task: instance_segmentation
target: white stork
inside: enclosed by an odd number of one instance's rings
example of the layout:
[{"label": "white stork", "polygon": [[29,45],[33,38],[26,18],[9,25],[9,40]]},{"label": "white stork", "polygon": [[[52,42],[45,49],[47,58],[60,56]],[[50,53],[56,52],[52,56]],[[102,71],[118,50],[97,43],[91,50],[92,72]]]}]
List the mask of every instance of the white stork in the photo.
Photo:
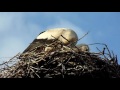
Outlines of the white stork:
[{"label": "white stork", "polygon": [[[78,37],[76,33],[74,33],[76,32],[71,29],[65,28],[56,28],[52,29],[49,29],[40,33],[33,41],[23,52],[23,53],[28,52],[36,47],[40,45],[44,45],[45,41],[47,40],[48,45],[50,42],[50,40],[56,39],[55,38],[59,40],[65,45],[71,44],[69,45],[73,46],[76,45],[77,41],[78,41]],[[46,50],[51,48],[46,48],[45,51],[48,51]]]},{"label": "white stork", "polygon": [[79,44],[75,46],[81,51],[85,52],[89,52],[90,50],[89,46],[86,44]]}]

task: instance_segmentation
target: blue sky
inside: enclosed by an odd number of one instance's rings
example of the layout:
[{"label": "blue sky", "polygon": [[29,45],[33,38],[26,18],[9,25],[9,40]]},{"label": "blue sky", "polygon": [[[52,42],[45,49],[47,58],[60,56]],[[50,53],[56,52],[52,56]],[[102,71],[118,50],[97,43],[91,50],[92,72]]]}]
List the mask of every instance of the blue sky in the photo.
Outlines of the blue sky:
[{"label": "blue sky", "polygon": [[[77,43],[84,43],[88,44],[97,43],[103,43],[107,44],[110,50],[113,50],[114,54],[118,55],[119,62],[120,64],[120,45],[119,41],[120,35],[120,13],[118,12],[0,12],[0,41],[1,39],[0,48],[0,62],[2,62],[9,59],[14,56],[18,53],[23,51],[36,37],[39,33],[47,29],[54,28],[58,28],[62,27],[69,28],[73,29],[77,34],[79,38],[80,38],[89,31],[89,34]],[[104,46],[100,45],[91,45],[90,48],[91,48],[91,52],[98,52],[96,49],[96,47],[100,48],[101,51]]]}]

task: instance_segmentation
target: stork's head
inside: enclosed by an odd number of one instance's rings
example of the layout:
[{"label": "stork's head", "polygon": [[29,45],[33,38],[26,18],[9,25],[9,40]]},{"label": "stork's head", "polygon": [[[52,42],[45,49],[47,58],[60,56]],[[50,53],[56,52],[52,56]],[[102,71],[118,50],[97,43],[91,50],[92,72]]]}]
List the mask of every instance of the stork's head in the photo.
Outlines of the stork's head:
[{"label": "stork's head", "polygon": [[90,50],[89,46],[86,44],[79,44],[75,46],[81,51],[85,52],[89,52]]}]

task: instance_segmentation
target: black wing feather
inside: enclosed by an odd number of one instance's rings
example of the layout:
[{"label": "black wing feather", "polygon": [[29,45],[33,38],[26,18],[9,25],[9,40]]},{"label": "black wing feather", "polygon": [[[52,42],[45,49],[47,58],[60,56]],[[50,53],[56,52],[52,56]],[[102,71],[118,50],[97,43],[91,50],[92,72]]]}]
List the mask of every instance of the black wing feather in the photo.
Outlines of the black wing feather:
[{"label": "black wing feather", "polygon": [[46,44],[50,44],[50,43],[54,42],[54,40],[42,39],[34,39],[32,43],[23,51],[23,53],[28,52],[34,49],[39,46],[42,46]]}]

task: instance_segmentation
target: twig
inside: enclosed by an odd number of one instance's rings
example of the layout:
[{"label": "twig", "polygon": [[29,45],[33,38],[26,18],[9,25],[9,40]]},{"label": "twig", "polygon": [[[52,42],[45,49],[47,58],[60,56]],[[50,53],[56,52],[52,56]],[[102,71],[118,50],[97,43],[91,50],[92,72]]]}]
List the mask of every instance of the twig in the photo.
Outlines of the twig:
[{"label": "twig", "polygon": [[84,36],[79,39],[78,40],[78,41],[85,37],[89,32],[89,30]]},{"label": "twig", "polygon": [[107,60],[108,60],[106,56],[96,47],[98,51],[99,50],[105,58]]},{"label": "twig", "polygon": [[108,48],[109,47],[105,44],[106,47],[108,51],[110,59],[111,58],[112,58],[110,51]]},{"label": "twig", "polygon": [[21,54],[19,53],[13,57],[8,61],[5,62],[1,64],[0,65],[5,65],[3,64],[7,63],[11,61],[19,55]]},{"label": "twig", "polygon": [[41,77],[31,68],[30,68],[35,74],[39,79]]}]

